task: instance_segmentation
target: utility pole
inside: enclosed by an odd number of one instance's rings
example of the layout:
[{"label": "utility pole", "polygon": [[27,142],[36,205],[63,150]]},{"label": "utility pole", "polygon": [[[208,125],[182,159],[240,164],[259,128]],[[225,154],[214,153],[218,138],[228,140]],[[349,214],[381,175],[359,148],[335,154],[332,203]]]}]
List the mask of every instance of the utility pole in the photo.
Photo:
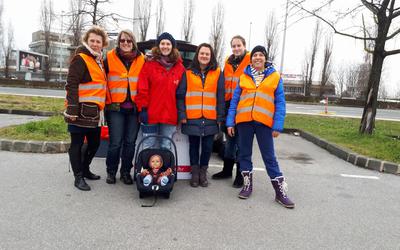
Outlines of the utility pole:
[{"label": "utility pole", "polygon": [[138,25],[138,21],[139,3],[140,5],[139,1],[141,0],[134,0],[133,16],[132,23],[132,31],[138,41],[139,38]]},{"label": "utility pole", "polygon": [[283,74],[284,58],[285,47],[286,39],[287,24],[288,10],[289,0],[287,0],[286,3],[286,8],[284,24],[283,42],[282,43],[281,61],[280,69],[280,73]]},{"label": "utility pole", "polygon": [[248,43],[249,47],[248,49],[250,52],[252,48],[251,47],[251,30],[252,22],[250,22],[249,27],[249,36]]}]

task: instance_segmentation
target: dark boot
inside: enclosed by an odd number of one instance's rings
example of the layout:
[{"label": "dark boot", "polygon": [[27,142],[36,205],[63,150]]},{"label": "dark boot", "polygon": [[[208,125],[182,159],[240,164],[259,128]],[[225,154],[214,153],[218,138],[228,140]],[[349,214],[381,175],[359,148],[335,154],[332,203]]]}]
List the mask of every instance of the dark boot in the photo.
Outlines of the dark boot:
[{"label": "dark boot", "polygon": [[198,187],[199,183],[199,172],[200,170],[198,165],[195,165],[191,166],[191,172],[192,176],[190,181],[190,185],[193,187]]},{"label": "dark boot", "polygon": [[249,198],[252,192],[253,183],[252,182],[253,173],[249,171],[242,171],[241,173],[243,177],[244,181],[244,183],[242,189],[239,194],[238,197],[242,199],[246,199]]},{"label": "dark boot", "polygon": [[121,173],[120,179],[123,183],[127,185],[131,185],[133,184],[133,180],[130,174],[128,173]]},{"label": "dark boot", "polygon": [[89,167],[84,167],[83,177],[89,180],[99,180],[101,177],[100,176],[95,174],[90,171]]},{"label": "dark boot", "polygon": [[238,161],[236,164],[236,176],[233,183],[233,187],[236,188],[241,188],[243,185],[243,181],[244,183],[243,177],[240,171],[240,165]]},{"label": "dark boot", "polygon": [[199,180],[200,186],[205,187],[207,187],[208,186],[207,173],[208,166],[202,166],[200,167]]},{"label": "dark boot", "polygon": [[235,162],[235,160],[233,159],[224,158],[224,164],[223,169],[222,171],[217,173],[213,175],[212,174],[212,179],[216,179],[216,180],[220,179],[224,179],[231,178],[232,176],[232,172],[233,166]]},{"label": "dark boot", "polygon": [[282,176],[278,177],[277,177],[271,180],[272,185],[275,190],[276,195],[275,200],[276,201],[283,206],[287,208],[294,208],[295,206],[295,204],[288,198],[287,193],[288,189],[287,184],[285,181],[285,178]]},{"label": "dark boot", "polygon": [[77,173],[79,174],[75,175],[75,179],[74,183],[75,187],[83,191],[89,191],[91,190],[90,186],[86,183],[82,173]]},{"label": "dark boot", "polygon": [[109,173],[107,174],[106,183],[111,184],[115,184],[116,182],[116,178],[115,174],[111,174]]}]

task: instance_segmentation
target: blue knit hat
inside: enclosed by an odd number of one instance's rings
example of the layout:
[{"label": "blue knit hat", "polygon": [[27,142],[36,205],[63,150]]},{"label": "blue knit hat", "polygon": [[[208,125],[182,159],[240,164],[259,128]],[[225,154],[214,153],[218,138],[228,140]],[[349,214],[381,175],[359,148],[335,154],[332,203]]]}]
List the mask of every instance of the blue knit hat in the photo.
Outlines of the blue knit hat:
[{"label": "blue knit hat", "polygon": [[169,33],[167,32],[163,32],[165,33],[160,34],[158,38],[157,39],[157,45],[158,47],[161,41],[162,40],[166,39],[170,41],[174,49],[176,46],[176,41],[173,36]]},{"label": "blue knit hat", "polygon": [[267,61],[268,57],[265,47],[260,45],[256,45],[258,46],[255,46],[251,52],[250,58],[252,58],[254,54],[254,53],[259,52],[261,52],[265,57]]}]

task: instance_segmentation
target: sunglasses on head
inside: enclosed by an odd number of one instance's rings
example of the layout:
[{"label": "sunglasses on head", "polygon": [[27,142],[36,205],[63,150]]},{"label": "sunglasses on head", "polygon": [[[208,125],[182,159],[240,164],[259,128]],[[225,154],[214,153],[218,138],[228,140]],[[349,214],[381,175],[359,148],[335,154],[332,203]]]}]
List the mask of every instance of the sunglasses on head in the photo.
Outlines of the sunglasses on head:
[{"label": "sunglasses on head", "polygon": [[126,39],[120,39],[120,41],[119,39],[120,43],[125,43],[126,42],[130,44],[132,43],[132,40]]}]

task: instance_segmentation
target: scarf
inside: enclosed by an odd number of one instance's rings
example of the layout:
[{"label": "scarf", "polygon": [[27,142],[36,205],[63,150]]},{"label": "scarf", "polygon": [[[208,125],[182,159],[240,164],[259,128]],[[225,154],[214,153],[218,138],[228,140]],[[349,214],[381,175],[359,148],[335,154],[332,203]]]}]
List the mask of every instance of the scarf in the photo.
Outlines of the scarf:
[{"label": "scarf", "polygon": [[158,59],[157,60],[158,62],[168,70],[175,64],[175,62],[171,62],[169,61],[169,57],[167,56],[162,56]]},{"label": "scarf", "polygon": [[228,59],[228,63],[231,64],[235,72],[237,68],[244,58],[247,52],[245,51],[246,52],[242,55],[238,57],[236,57],[232,54]]},{"label": "scarf", "polygon": [[82,42],[82,43],[87,50],[94,56],[95,56],[95,60],[98,62],[101,62],[102,56],[102,52],[96,52],[88,46],[88,44],[84,42]]},{"label": "scarf", "polygon": [[264,71],[257,71],[255,68],[251,67],[251,73],[255,82],[256,86],[257,87],[258,87],[260,83],[261,83],[265,76]]},{"label": "scarf", "polygon": [[122,60],[127,63],[131,64],[134,59],[136,58],[137,54],[137,50],[131,51],[127,51],[127,52],[122,50],[118,48],[118,53],[121,57]]}]

